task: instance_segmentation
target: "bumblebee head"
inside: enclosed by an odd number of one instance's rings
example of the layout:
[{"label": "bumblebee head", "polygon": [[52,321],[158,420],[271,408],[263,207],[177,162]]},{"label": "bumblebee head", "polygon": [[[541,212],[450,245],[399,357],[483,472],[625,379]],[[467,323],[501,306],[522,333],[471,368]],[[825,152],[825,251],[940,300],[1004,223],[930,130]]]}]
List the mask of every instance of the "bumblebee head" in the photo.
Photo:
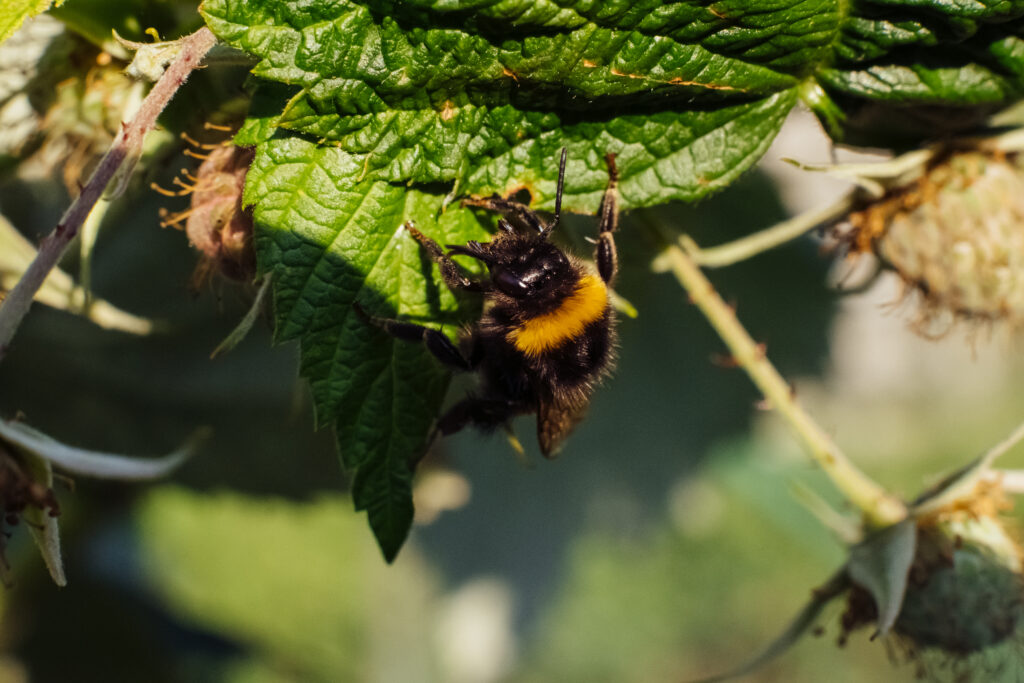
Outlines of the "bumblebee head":
[{"label": "bumblebee head", "polygon": [[519,299],[542,299],[546,293],[562,287],[568,277],[572,275],[572,266],[565,254],[555,246],[547,242],[543,237],[538,237],[522,248],[508,251],[500,262],[488,263],[492,282],[496,289],[511,297]]},{"label": "bumblebee head", "polygon": [[567,256],[556,246],[548,242],[546,232],[528,236],[514,233],[510,227],[508,232],[501,233],[494,241],[487,243],[469,242],[465,245],[449,245],[449,253],[467,255],[487,264],[493,286],[502,293],[516,299],[544,299],[547,292],[560,288],[574,272],[572,264]]}]

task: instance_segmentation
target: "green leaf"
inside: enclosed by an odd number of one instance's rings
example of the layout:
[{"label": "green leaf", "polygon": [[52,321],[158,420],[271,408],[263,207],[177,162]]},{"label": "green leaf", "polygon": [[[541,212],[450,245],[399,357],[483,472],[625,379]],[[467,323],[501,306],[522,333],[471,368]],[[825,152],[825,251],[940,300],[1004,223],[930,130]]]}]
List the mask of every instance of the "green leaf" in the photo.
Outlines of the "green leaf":
[{"label": "green leaf", "polygon": [[[713,11],[690,2],[666,6],[649,0],[631,11],[627,2],[603,3],[570,19],[566,13],[553,24],[538,13],[532,1],[490,3],[450,2],[435,10],[432,2],[364,2],[339,0],[312,8],[300,2],[234,2],[210,0],[201,7],[209,25],[224,40],[261,58],[253,73],[266,79],[302,85],[312,99],[351,114],[438,106],[448,97],[495,106],[519,98],[526,104],[558,105],[578,110],[591,107],[584,99],[634,94],[642,101],[663,101],[665,96],[709,101],[769,93],[793,85],[793,77],[770,67],[779,62],[803,66],[808,62],[792,55],[828,48],[839,16],[830,0],[783,3],[767,11],[749,8],[749,2],[723,2]],[[802,14],[816,14],[821,21],[793,21],[793,5],[803,6]],[[523,12],[512,33],[503,20],[513,12]]]},{"label": "green leaf", "polygon": [[322,147],[294,138],[272,140],[261,147],[247,178],[246,201],[255,203],[256,245],[260,270],[273,276],[276,340],[301,339],[301,373],[310,380],[319,426],[333,424],[344,465],[355,473],[353,496],[358,508],[367,510],[386,556],[391,560],[407,534],[412,518],[411,492],[412,460],[424,451],[426,435],[444,397],[449,376],[422,346],[395,340],[363,321],[354,308],[355,302],[374,315],[423,321],[447,320],[450,334],[457,330],[457,303],[452,293],[439,282],[435,267],[402,227],[408,221],[443,244],[487,237],[470,211],[451,211],[438,215],[445,195],[399,186],[375,179],[361,180],[362,163],[338,148]]},{"label": "green leaf", "polygon": [[728,185],[762,155],[795,102],[795,90],[785,90],[766,98],[697,111],[664,111],[618,116],[609,120],[581,121],[576,115],[523,111],[509,105],[491,109],[471,105],[451,111],[401,111],[365,117],[315,116],[300,103],[286,112],[283,125],[304,121],[302,128],[366,160],[369,169],[392,182],[418,182],[455,181],[460,191],[473,194],[507,193],[526,187],[537,207],[553,208],[559,150],[569,148],[564,203],[568,210],[595,212],[608,180],[604,154],[615,152],[620,173],[620,193],[624,207],[648,206],[676,199],[694,201]]},{"label": "green leaf", "polygon": [[[57,586],[63,587],[67,585],[67,579],[63,565],[58,522],[53,510],[28,504],[22,515],[52,579]],[[21,455],[31,480],[46,489],[51,489],[53,484],[53,472],[51,462],[29,451],[21,451]]]},{"label": "green leaf", "polygon": [[998,104],[1012,101],[1024,93],[1024,83],[1019,74],[1010,73],[1002,74],[990,67],[961,58],[956,51],[951,51],[946,58],[928,64],[916,61],[906,64],[894,64],[874,65],[863,69],[849,70],[826,69],[820,73],[819,79],[827,87],[845,94],[872,100],[922,104],[965,105]]},{"label": "green leaf", "polygon": [[[12,35],[22,24],[26,19],[46,11],[53,4],[53,0],[5,0],[0,9],[0,43]],[[64,0],[59,0],[56,4],[61,5]]]},{"label": "green leaf", "polygon": [[851,548],[847,569],[850,579],[865,589],[874,599],[878,613],[877,622],[878,635],[886,635],[895,623],[903,603],[910,569],[916,549],[916,525],[913,519],[908,519],[881,530]]},{"label": "green leaf", "polygon": [[[260,87],[251,117],[235,140],[259,148],[246,187],[246,201],[255,206],[256,243],[261,271],[273,274],[277,340],[302,342],[302,374],[310,380],[319,425],[334,425],[344,466],[354,471],[353,499],[365,511],[388,559],[395,555],[410,526],[412,463],[421,454],[447,385],[447,374],[421,347],[393,340],[366,325],[352,310],[355,301],[376,315],[417,320],[454,331],[472,309],[456,313],[456,302],[418,246],[399,227],[408,219],[443,244],[487,238],[472,213],[453,204],[437,218],[450,193],[506,193],[526,187],[536,207],[553,206],[559,150],[569,148],[565,204],[568,210],[595,211],[608,180],[604,154],[617,152],[623,206],[641,206],[677,199],[695,200],[725,186],[762,156],[795,101],[795,55],[825,50],[832,34],[822,25],[793,25],[783,11],[749,13],[741,3],[726,4],[717,12],[683,4],[655,17],[653,3],[640,13],[628,3],[611,4],[594,13],[535,3],[482,3],[434,7],[426,3],[338,3],[310,8],[293,3],[230,3],[217,0],[203,5],[206,18],[222,39],[261,58],[253,73],[279,83]],[[498,41],[499,20],[523,29]],[[723,44],[727,29],[742,34],[731,47]],[[823,3],[801,3],[808,17]],[[728,10],[734,14],[731,24],[717,15]]]},{"label": "green leaf", "polygon": [[904,145],[979,125],[990,112],[1024,97],[1024,52],[1019,44],[1024,32],[1024,0],[873,0],[850,4],[850,13],[843,21],[833,63],[823,64],[815,78],[849,115],[846,127],[851,143],[883,146]]},{"label": "green leaf", "polygon": [[[468,29],[428,28],[431,14],[408,3],[389,4],[384,18],[359,3],[340,2],[316,14],[279,2],[271,8],[214,1],[204,4],[205,17],[221,38],[262,58],[254,74],[300,87],[274,125],[312,136],[362,158],[365,173],[394,182],[453,182],[460,192],[485,193],[529,188],[537,206],[552,207],[556,158],[564,145],[570,148],[566,209],[594,212],[606,182],[605,153],[618,152],[623,208],[699,198],[728,184],[762,155],[794,101],[794,75],[765,65],[807,64],[795,56],[823,51],[838,21],[828,2],[800,3],[796,16],[779,10],[751,13],[743,3],[725,3],[714,12],[685,5],[672,6],[655,24],[648,20],[657,2],[638,14],[628,3],[604,7],[592,23],[580,17],[574,32],[523,36],[520,40],[495,41],[486,19],[525,12],[517,21],[524,23],[533,3],[501,3],[474,14],[479,35]],[[252,143],[268,135],[268,112],[263,107],[251,122],[239,141]],[[432,21],[442,25],[451,12],[438,12]],[[641,22],[642,31],[626,25],[628,18]],[[701,31],[691,24],[699,15],[705,22]]]},{"label": "green leaf", "polygon": [[[250,117],[235,140],[259,148],[245,196],[256,208],[256,240],[261,269],[274,275],[277,339],[302,343],[302,373],[310,380],[320,425],[334,425],[345,466],[355,471],[353,498],[369,519],[389,558],[405,536],[411,516],[411,465],[422,449],[446,387],[446,375],[422,349],[381,336],[351,314],[354,300],[378,315],[417,319],[435,326],[468,320],[417,246],[397,229],[410,217],[443,244],[485,237],[475,218],[451,200],[462,195],[528,191],[533,208],[553,208],[559,152],[568,149],[564,205],[567,210],[594,213],[607,183],[606,153],[617,154],[622,209],[700,199],[729,184],[763,155],[801,92],[841,130],[844,109],[865,101],[967,105],[1002,102],[1018,93],[1016,33],[1024,1],[966,4],[954,2],[853,3],[837,0],[678,2],[612,0],[602,3],[547,0],[257,0],[205,0],[200,11],[218,38],[257,57],[253,72],[259,85]],[[936,50],[921,70],[908,60],[912,50]]]}]

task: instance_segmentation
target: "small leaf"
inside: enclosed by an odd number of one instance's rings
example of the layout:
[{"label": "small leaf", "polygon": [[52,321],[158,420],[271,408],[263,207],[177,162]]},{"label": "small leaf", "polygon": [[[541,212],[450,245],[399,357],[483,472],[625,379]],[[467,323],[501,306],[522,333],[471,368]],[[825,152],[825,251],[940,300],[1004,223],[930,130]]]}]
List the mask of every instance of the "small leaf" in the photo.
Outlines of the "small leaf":
[{"label": "small leaf", "polygon": [[755,657],[729,672],[692,682],[696,683],[715,683],[745,676],[754,672],[789,649],[813,626],[824,607],[834,598],[843,593],[849,586],[849,579],[845,571],[841,571],[836,574],[823,586],[813,591],[812,598],[780,636]]},{"label": "small leaf", "polygon": [[916,523],[909,518],[877,532],[851,549],[847,569],[850,579],[865,589],[874,599],[878,614],[876,635],[886,636],[898,618],[905,594],[910,569],[916,550]]},{"label": "small leaf", "polygon": [[970,498],[976,495],[978,485],[992,473],[992,467],[997,459],[1010,450],[1024,439],[1024,423],[1021,423],[1009,436],[967,465],[952,473],[930,489],[919,496],[913,503],[913,511],[916,516],[928,515],[951,506],[958,501]]},{"label": "small leaf", "polygon": [[[57,518],[49,509],[30,505],[25,508],[23,515],[53,581],[59,586],[66,586],[67,581],[63,566]],[[29,452],[22,451],[21,455],[33,480],[49,489],[53,483],[53,474],[50,462]]]},{"label": "small leaf", "polygon": [[263,279],[252,304],[243,318],[231,332],[211,353],[211,359],[231,350],[248,335],[263,309],[266,295],[270,288],[272,278],[268,276]]},{"label": "small leaf", "polygon": [[0,436],[23,451],[38,457],[70,473],[82,476],[110,479],[131,480],[145,480],[163,477],[175,469],[192,455],[200,439],[204,438],[205,432],[198,432],[180,449],[166,456],[158,458],[137,458],[86,450],[62,444],[43,433],[21,422],[0,420]]}]

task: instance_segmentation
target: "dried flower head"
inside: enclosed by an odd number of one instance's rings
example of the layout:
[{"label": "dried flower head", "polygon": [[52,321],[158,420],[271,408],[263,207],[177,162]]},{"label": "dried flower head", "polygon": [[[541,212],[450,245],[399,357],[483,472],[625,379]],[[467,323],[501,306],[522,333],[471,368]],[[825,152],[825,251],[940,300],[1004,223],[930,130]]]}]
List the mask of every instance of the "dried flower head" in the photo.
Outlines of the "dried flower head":
[{"label": "dried flower head", "polygon": [[941,320],[1006,321],[1018,326],[1024,319],[1024,159],[1021,154],[973,149],[935,154],[916,181],[891,188],[883,197],[848,215],[853,231],[849,238],[855,252],[871,252],[899,275],[909,288],[918,292],[924,304],[917,328],[924,332]]}]

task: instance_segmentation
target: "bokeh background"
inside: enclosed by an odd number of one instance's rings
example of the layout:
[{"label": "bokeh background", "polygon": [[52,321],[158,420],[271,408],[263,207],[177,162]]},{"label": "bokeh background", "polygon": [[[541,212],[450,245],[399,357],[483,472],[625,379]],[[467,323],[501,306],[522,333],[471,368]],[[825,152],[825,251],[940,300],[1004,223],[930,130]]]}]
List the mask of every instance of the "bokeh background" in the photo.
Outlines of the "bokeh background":
[{"label": "bokeh background", "polygon": [[[146,486],[83,480],[58,488],[69,586],[53,586],[24,528],[15,527],[7,549],[16,585],[0,593],[0,681],[360,681],[390,683],[682,682],[730,668],[768,644],[844,558],[844,548],[796,498],[803,487],[843,506],[777,418],[758,409],[756,391],[742,373],[713,363],[723,348],[674,280],[651,270],[652,249],[639,226],[653,220],[688,230],[701,245],[723,242],[825,202],[845,188],[841,183],[785,165],[783,157],[820,164],[852,153],[833,150],[810,114],[795,114],[760,166],[722,194],[695,206],[669,205],[627,216],[618,235],[623,264],[618,290],[640,313],[622,321],[619,367],[558,460],[543,462],[532,442],[532,420],[517,424],[529,457],[524,465],[504,440],[466,432],[441,442],[425,464],[416,492],[421,519],[397,562],[385,565],[362,516],[354,512],[329,432],[314,433],[309,392],[297,378],[297,347],[272,345],[265,321],[233,352],[211,361],[209,355],[246,312],[254,290],[216,280],[194,288],[197,257],[180,231],[159,228],[159,209],[185,207],[146,188],[194,164],[174,141],[104,220],[92,261],[93,290],[120,309],[161,322],[161,332],[141,337],[101,329],[80,316],[36,306],[0,367],[0,416],[23,414],[31,424],[68,443],[112,452],[156,454],[172,451],[198,426],[213,426],[214,437],[169,480]],[[907,328],[917,306],[889,276],[859,294],[844,294],[829,285],[844,274],[812,236],[710,276],[816,417],[863,469],[907,497],[1002,438],[1024,415],[1020,345],[1005,330],[961,327],[938,341],[923,340]],[[971,670],[977,680],[1024,680],[1024,656],[1016,642],[969,664],[934,656],[907,664],[898,643],[870,642],[866,631],[837,647],[839,604],[822,617],[823,630],[749,678],[756,681],[910,681],[920,673],[952,678]],[[5,164],[0,183],[0,212],[32,241],[49,231],[69,201],[60,168]],[[185,128],[225,104],[208,93],[233,91],[242,75],[202,74],[168,114],[167,126]],[[574,216],[565,237],[583,250],[594,220]],[[469,385],[456,380],[450,400]],[[63,267],[77,273],[74,256]]]}]

